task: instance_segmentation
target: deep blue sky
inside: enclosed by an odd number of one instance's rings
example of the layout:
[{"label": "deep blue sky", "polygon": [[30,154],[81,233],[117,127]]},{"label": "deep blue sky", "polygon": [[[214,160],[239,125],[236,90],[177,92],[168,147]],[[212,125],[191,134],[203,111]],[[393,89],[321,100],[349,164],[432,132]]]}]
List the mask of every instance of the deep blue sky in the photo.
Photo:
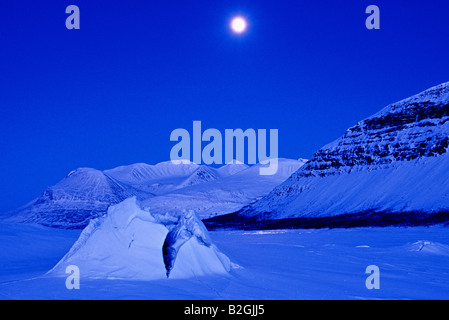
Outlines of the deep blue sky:
[{"label": "deep blue sky", "polygon": [[[191,129],[193,120],[202,120],[203,128],[232,129],[279,129],[279,153],[282,158],[308,158],[319,148],[342,135],[346,129],[388,104],[449,80],[449,2],[445,0],[416,1],[284,0],[246,0],[104,1],[94,0],[22,1],[1,1],[0,8],[0,192],[0,212],[11,210],[35,198],[48,186],[56,183],[77,166],[104,169],[139,162],[152,164],[169,159],[169,152],[174,143],[169,141],[170,132],[177,128]],[[370,31],[365,28],[365,8],[373,3],[381,9],[381,30]],[[79,5],[81,13],[81,30],[65,29],[65,8],[71,4]],[[238,36],[229,31],[229,20],[239,13],[247,18],[250,27],[244,35]]]}]

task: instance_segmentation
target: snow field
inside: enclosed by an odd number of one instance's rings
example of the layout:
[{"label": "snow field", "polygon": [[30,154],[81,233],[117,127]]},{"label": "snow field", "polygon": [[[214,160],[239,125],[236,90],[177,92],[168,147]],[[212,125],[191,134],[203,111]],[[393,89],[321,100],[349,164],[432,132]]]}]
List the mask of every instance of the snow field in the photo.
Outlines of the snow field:
[{"label": "snow field", "polygon": [[[0,299],[203,299],[443,299],[449,299],[449,229],[440,226],[409,228],[378,228],[319,230],[230,231],[209,232],[211,240],[226,256],[242,267],[232,269],[228,275],[198,276],[187,279],[163,279],[148,281],[134,280],[90,279],[84,276],[81,268],[80,290],[66,290],[64,277],[44,275],[53,267],[78,239],[79,231],[54,229],[18,224],[0,224]],[[380,270],[380,290],[368,290],[364,284],[368,276],[365,272],[368,265],[377,265]]]}]

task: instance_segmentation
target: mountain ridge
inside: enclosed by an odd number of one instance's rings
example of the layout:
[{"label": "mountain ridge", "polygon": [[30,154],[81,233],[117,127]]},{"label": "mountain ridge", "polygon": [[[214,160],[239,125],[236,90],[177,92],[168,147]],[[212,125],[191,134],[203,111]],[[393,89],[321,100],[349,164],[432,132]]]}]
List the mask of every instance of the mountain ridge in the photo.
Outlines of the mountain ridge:
[{"label": "mountain ridge", "polygon": [[[211,210],[213,215],[228,213],[240,208],[269,192],[273,188],[293,173],[303,163],[299,161],[281,159],[280,171],[277,175],[257,178],[258,172],[257,165],[251,167],[235,162],[216,169],[208,166],[195,164],[190,162],[177,164],[167,161],[152,165],[141,163],[134,164],[101,171],[93,168],[79,168],[70,172],[67,176],[56,184],[47,188],[40,196],[28,204],[9,213],[5,220],[13,222],[35,223],[58,228],[78,229],[86,227],[90,219],[105,215],[109,206],[117,204],[128,198],[135,196],[156,214],[163,215],[167,213],[178,216],[183,209],[198,210],[204,214]],[[265,183],[264,187],[253,185],[256,183]],[[245,176],[245,170],[250,174]],[[250,181],[241,182],[246,179]]]}]

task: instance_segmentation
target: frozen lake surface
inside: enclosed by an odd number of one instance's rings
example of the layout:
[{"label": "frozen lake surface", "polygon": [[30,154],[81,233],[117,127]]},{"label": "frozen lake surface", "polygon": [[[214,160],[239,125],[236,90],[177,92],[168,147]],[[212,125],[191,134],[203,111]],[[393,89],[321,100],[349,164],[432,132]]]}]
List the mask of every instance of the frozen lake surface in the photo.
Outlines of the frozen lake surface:
[{"label": "frozen lake surface", "polygon": [[[7,299],[305,299],[449,299],[449,228],[441,227],[337,229],[327,230],[221,231],[210,232],[210,236],[217,247],[239,266],[226,275],[193,278],[180,280],[169,279],[150,281],[96,280],[83,277],[81,268],[80,289],[67,290],[64,277],[51,277],[45,275],[67,252],[78,238],[80,231],[52,229],[40,226],[2,223],[0,227],[0,299]],[[377,265],[380,270],[380,290],[368,290],[364,284],[369,275],[364,272],[369,265]]]}]

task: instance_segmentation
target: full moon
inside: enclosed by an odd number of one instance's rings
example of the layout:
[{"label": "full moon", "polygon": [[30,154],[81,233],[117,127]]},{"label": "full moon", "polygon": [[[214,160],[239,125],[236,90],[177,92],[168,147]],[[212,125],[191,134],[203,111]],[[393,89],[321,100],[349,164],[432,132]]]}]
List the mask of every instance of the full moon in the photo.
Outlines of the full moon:
[{"label": "full moon", "polygon": [[232,30],[236,33],[241,33],[245,31],[247,26],[247,24],[244,18],[240,17],[235,17],[231,22],[231,26]]}]

